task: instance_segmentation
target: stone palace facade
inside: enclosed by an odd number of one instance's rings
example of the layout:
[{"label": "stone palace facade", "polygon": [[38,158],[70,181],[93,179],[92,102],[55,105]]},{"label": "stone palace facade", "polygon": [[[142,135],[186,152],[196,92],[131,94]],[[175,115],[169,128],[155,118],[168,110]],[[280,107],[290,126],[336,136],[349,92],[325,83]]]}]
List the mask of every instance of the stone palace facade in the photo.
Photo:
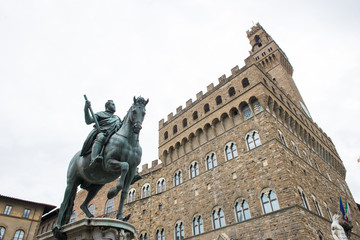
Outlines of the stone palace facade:
[{"label": "stone palace facade", "polygon": [[[349,203],[352,215],[353,232],[352,239],[360,239],[360,218],[359,211],[345,180],[346,171],[331,139],[313,120],[292,77],[293,69],[286,55],[261,25],[255,24],[247,34],[251,47],[250,56],[245,59],[245,65],[240,68],[236,66],[231,71],[231,76],[221,76],[217,85],[209,84],[206,93],[200,92],[196,95],[196,100],[188,100],[185,107],[178,107],[175,114],[170,113],[166,119],[159,122],[159,160],[153,161],[151,166],[143,165],[141,173],[143,178],[131,186],[124,210],[124,216],[131,213],[130,223],[134,224],[139,232],[138,239],[266,239],[332,239],[330,228],[332,214],[339,211],[340,198]],[[107,191],[117,183],[114,182],[105,186],[91,203],[90,210],[97,216],[115,216],[120,197],[110,200],[106,198]],[[80,190],[76,197],[72,221],[86,217],[79,208],[86,195],[86,191]]]}]

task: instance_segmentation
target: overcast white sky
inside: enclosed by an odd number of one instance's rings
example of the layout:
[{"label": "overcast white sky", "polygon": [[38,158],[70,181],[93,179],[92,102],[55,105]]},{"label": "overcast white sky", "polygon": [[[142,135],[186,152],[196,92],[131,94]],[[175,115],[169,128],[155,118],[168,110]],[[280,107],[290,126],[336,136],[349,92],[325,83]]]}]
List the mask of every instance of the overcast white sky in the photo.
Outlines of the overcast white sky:
[{"label": "overcast white sky", "polygon": [[134,95],[150,99],[140,139],[143,150],[142,164],[157,159],[158,135],[158,122],[189,99],[194,99],[197,92],[206,90],[206,86],[217,81],[222,74],[230,75],[230,69],[236,65],[242,66],[250,48],[245,32],[258,21],[280,46],[287,55],[294,68],[294,79],[314,120],[332,139],[347,169],[347,181],[356,201],[360,202],[359,165],[356,160],[360,157],[360,93],[360,49],[358,45],[360,37],[360,1],[326,1],[239,1],[162,0],[102,1],[58,1],[46,0],[31,1],[1,0],[0,8],[0,194],[57,205],[60,205],[65,187],[67,166],[73,154],[79,150],[92,127],[85,124],[83,115],[84,93],[91,99],[94,112],[103,110],[105,101],[112,98],[117,106],[117,114],[122,118],[130,106]]}]

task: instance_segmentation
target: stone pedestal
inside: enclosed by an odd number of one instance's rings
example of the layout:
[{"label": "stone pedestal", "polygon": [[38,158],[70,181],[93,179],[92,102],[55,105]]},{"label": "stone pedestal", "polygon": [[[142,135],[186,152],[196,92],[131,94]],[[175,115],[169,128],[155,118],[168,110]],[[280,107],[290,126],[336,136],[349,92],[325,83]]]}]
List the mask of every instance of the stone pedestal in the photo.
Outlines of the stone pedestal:
[{"label": "stone pedestal", "polygon": [[[68,240],[130,240],[136,238],[136,231],[134,226],[126,222],[121,221],[116,219],[104,218],[87,218],[65,225],[61,228],[66,235]],[[37,236],[37,240],[56,240],[52,232],[48,232]]]}]

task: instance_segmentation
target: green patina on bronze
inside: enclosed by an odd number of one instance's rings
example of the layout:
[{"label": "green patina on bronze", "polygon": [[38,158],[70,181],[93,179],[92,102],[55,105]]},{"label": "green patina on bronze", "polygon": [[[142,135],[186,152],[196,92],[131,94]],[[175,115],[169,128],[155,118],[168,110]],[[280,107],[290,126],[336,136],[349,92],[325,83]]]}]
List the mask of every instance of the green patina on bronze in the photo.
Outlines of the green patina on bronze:
[{"label": "green patina on bronze", "polygon": [[114,197],[122,190],[119,207],[116,218],[123,221],[123,207],[130,185],[141,178],[136,170],[141,161],[142,149],[139,143],[139,135],[145,115],[145,108],[149,100],[140,97],[132,99],[135,100],[122,121],[114,114],[115,110],[115,106],[112,101],[108,101],[105,106],[106,110],[103,112],[93,114],[90,103],[85,97],[86,101],[85,106],[85,120],[87,124],[96,123],[94,129],[89,135],[85,142],[82,150],[75,154],[69,165],[67,175],[67,186],[65,190],[63,201],[61,205],[56,226],[53,230],[54,236],[59,239],[66,239],[66,235],[61,230],[61,226],[68,223],[72,213],[76,191],[78,186],[88,191],[88,195],[80,207],[87,217],[92,218],[93,216],[88,209],[88,204],[105,184],[114,181],[120,176],[117,186],[110,189],[107,196],[110,199]]}]

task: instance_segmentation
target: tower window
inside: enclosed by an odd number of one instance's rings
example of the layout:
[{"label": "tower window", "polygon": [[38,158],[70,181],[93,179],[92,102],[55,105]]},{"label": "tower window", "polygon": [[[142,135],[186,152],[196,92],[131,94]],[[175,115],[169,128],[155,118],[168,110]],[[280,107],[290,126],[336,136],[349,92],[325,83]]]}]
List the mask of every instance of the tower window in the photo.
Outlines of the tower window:
[{"label": "tower window", "polygon": [[242,81],[242,85],[244,88],[248,86],[249,86],[249,80],[246,78],[245,77]]},{"label": "tower window", "polygon": [[187,125],[187,118],[183,119],[183,127],[186,127]]},{"label": "tower window", "polygon": [[257,34],[254,39],[255,39],[255,44],[259,46],[260,48],[262,45],[261,40],[259,36]]},{"label": "tower window", "polygon": [[235,95],[235,91],[234,87],[231,87],[228,92],[230,97],[234,96]]},{"label": "tower window", "polygon": [[218,105],[222,103],[222,99],[221,96],[217,96],[216,99],[216,104]]},{"label": "tower window", "polygon": [[168,134],[167,130],[164,134],[164,139],[166,140],[168,138]]},{"label": "tower window", "polygon": [[205,104],[204,107],[204,112],[206,113],[210,111],[209,104]]},{"label": "tower window", "polygon": [[173,128],[173,132],[174,134],[177,133],[177,126],[176,124]]},{"label": "tower window", "polygon": [[196,110],[193,114],[193,120],[199,119],[198,118],[198,112]]}]

